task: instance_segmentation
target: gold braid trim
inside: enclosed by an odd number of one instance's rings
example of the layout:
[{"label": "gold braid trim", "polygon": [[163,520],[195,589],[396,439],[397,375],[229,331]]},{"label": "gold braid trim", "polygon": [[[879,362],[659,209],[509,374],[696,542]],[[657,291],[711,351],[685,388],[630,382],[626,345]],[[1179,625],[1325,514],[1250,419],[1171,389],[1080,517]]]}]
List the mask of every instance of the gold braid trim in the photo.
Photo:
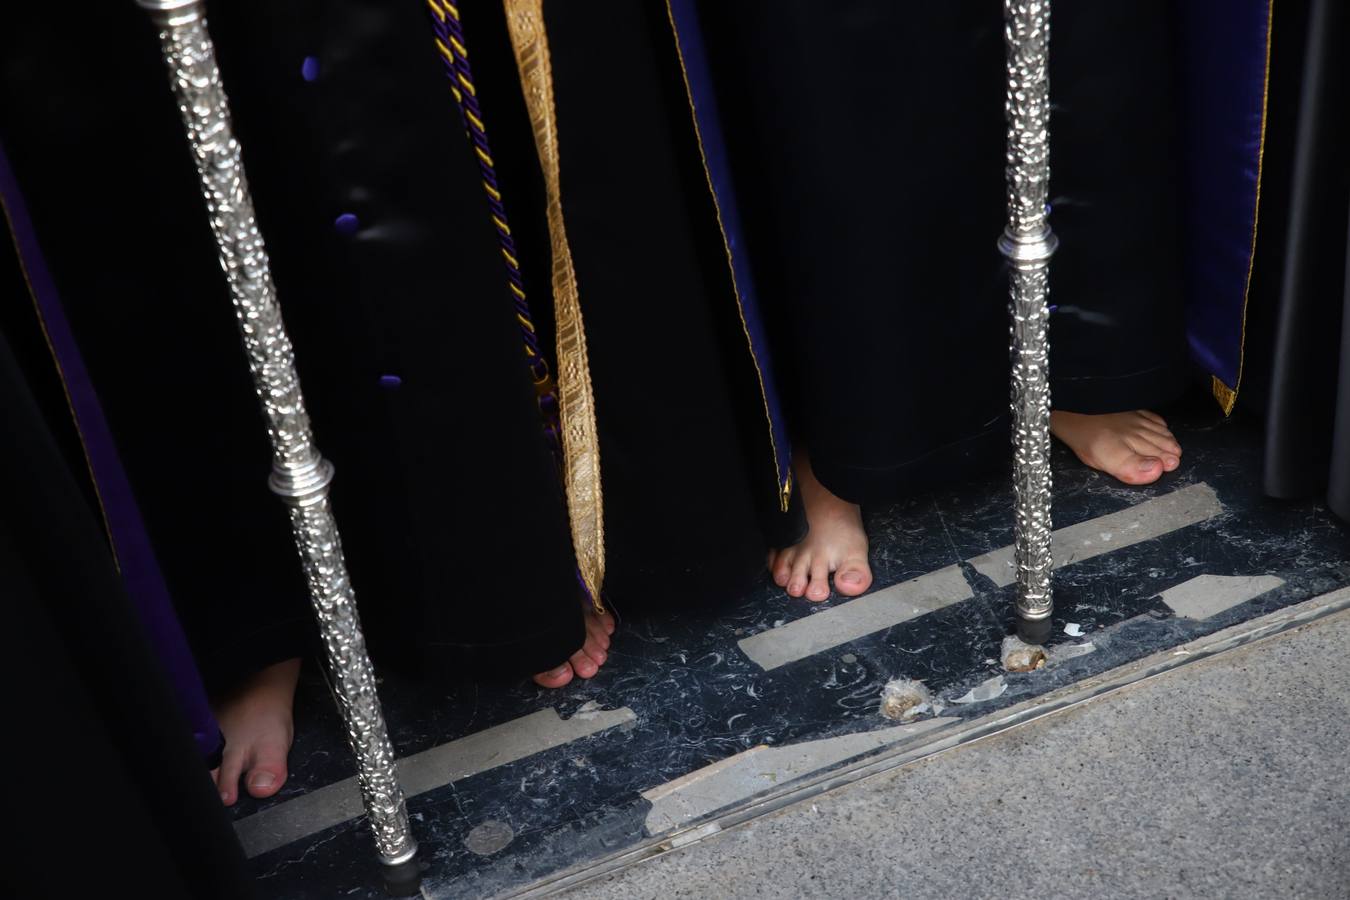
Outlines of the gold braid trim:
[{"label": "gold braid trim", "polygon": [[788,513],[793,485],[793,476],[790,466],[786,472],[780,470],[778,449],[774,432],[774,418],[768,399],[765,373],[761,366],[750,331],[735,270],[733,252],[726,233],[720,201],[713,183],[693,92],[689,79],[679,32],[670,0],[666,0],[666,10],[671,29],[701,162],[727,260],[729,276],[749,354],[755,369],[768,428],[769,443],[773,458],[780,510],[784,513]]},{"label": "gold braid trim", "polygon": [[560,194],[560,168],[550,55],[543,21],[542,0],[503,0],[509,31],[546,186],[548,223],[552,253],[552,280],[557,332],[557,374],[567,501],[574,549],[582,578],[598,613],[603,611],[600,599],[605,567],[603,505],[597,426],[584,328],[575,273],[566,234]]}]

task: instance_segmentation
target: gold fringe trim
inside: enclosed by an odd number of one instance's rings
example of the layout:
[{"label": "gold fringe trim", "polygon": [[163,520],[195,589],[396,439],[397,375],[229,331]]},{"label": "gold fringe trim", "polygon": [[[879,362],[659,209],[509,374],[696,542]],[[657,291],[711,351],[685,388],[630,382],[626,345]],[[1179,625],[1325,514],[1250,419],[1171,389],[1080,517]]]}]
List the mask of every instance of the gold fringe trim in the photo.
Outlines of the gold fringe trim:
[{"label": "gold fringe trim", "polygon": [[600,601],[605,565],[603,506],[597,426],[586,341],[575,272],[565,230],[560,187],[560,166],[550,54],[543,21],[542,0],[503,0],[508,28],[544,176],[547,198],[547,216],[552,253],[552,284],[555,307],[557,338],[557,374],[567,499],[572,538],[581,576],[599,613],[604,611]]},{"label": "gold fringe trim", "polygon": [[1216,376],[1211,375],[1212,383],[1211,388],[1213,396],[1219,404],[1225,416],[1230,415],[1236,403],[1237,393],[1235,389],[1229,386]]}]

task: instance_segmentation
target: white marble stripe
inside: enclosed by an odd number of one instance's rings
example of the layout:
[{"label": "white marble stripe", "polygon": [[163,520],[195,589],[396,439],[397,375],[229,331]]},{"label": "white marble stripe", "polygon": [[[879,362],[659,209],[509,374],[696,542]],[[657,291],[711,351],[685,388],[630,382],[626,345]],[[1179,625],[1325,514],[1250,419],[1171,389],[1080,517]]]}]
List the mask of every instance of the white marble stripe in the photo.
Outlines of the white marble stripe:
[{"label": "white marble stripe", "polygon": [[[1217,516],[1223,509],[1213,489],[1205,483],[1197,483],[1118,511],[1054,531],[1051,546],[1053,568],[1057,569],[1109,552],[1146,541]],[[1013,547],[1010,545],[969,560],[972,567],[1002,588],[1014,583]]]},{"label": "white marble stripe", "polygon": [[973,593],[959,567],[953,565],[851,600],[741,640],[738,645],[750,659],[766,670],[772,669],[973,597]]},{"label": "white marble stripe", "polygon": [[1161,592],[1161,598],[1177,616],[1198,620],[1206,619],[1285,584],[1284,580],[1274,575],[1252,576],[1223,576],[1203,574]]},{"label": "white marble stripe", "polygon": [[[613,710],[581,710],[565,721],[550,707],[398,760],[397,769],[400,783],[409,798],[476,774],[636,719],[634,711],[625,707]],[[354,776],[310,792],[236,821],[235,831],[249,859],[360,816],[365,812]]]},{"label": "white marble stripe", "polygon": [[872,751],[892,746],[910,738],[937,730],[962,720],[952,717],[928,719],[912,724],[774,747],[760,745],[651,789],[641,795],[653,804],[645,820],[646,831],[653,836],[683,826],[708,814],[742,802],[772,788],[780,787],[797,778],[817,773],[829,766]]}]

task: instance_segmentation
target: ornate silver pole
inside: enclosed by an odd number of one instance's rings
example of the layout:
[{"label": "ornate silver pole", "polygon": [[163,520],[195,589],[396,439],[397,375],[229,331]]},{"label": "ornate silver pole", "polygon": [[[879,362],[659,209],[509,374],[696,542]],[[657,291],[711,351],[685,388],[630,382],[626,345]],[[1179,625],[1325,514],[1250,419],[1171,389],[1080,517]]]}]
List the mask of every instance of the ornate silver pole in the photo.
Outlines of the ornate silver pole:
[{"label": "ornate silver pole", "polygon": [[259,231],[237,141],[234,135],[201,0],[137,0],[157,24],[163,53],[197,167],[213,233],[232,296],[249,365],[264,411],[274,454],[269,486],[288,505],[294,536],[336,684],[339,702],[358,767],[358,780],[380,859],[390,867],[412,862],[418,846],[411,836],[403,793],[397,779],[393,749],[385,725],[328,494],[333,468],[316,449],[295,366],[293,348],[283,324],[264,242]]},{"label": "ornate silver pole", "polygon": [[1014,447],[1016,606],[1020,630],[1033,644],[1044,641],[1051,612],[1051,492],[1047,321],[1048,263],[1058,243],[1047,223],[1049,101],[1048,96],[1049,0],[1004,0],[1008,75],[1006,108],[1008,121],[1007,176],[1009,220],[998,246],[1011,265],[1010,286],[1013,437]]}]

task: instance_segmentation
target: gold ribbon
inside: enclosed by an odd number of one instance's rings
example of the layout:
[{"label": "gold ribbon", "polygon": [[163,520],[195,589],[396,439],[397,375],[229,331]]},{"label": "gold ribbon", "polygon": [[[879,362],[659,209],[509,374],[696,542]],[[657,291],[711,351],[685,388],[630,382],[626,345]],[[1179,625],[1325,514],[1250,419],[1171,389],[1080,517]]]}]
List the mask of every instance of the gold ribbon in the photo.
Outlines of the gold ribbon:
[{"label": "gold ribbon", "polygon": [[557,333],[557,378],[564,461],[564,475],[572,539],[579,569],[597,612],[604,612],[600,599],[605,564],[603,508],[597,426],[584,328],[575,273],[566,234],[561,202],[559,153],[550,56],[543,20],[542,0],[503,0],[507,23],[545,181],[552,260],[552,281]]}]

